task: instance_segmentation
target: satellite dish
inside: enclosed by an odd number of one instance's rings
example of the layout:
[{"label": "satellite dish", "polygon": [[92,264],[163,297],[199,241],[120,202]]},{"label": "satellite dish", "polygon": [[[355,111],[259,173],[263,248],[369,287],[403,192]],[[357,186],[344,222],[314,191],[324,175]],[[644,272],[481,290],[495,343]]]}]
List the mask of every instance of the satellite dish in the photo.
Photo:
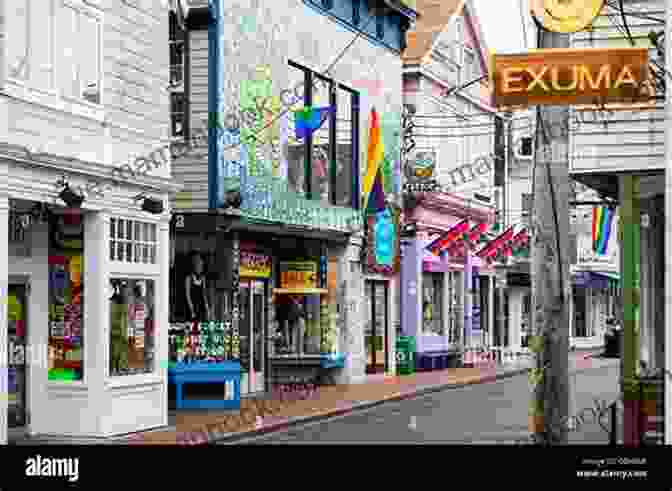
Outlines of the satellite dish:
[{"label": "satellite dish", "polygon": [[573,33],[583,30],[590,25],[599,14],[604,5],[604,0],[530,0],[531,11],[533,16],[540,22],[543,27],[550,31],[562,33]]}]

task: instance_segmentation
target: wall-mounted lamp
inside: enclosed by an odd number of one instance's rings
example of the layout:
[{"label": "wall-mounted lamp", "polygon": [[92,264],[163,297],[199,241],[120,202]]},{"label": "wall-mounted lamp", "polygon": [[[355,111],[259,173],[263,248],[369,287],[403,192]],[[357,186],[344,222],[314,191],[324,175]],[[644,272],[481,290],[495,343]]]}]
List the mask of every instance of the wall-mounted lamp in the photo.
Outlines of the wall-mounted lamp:
[{"label": "wall-mounted lamp", "polygon": [[417,226],[415,222],[409,222],[404,224],[403,224],[400,230],[400,237],[407,238],[415,238],[417,234]]},{"label": "wall-mounted lamp", "polygon": [[73,208],[80,208],[84,200],[84,197],[76,193],[70,188],[68,183],[65,181],[63,190],[59,193],[59,197],[68,207]]},{"label": "wall-mounted lamp", "polygon": [[241,193],[239,189],[232,189],[225,192],[224,201],[224,208],[231,208],[238,209],[241,207],[243,199]]},{"label": "wall-mounted lamp", "polygon": [[154,199],[146,196],[142,194],[135,196],[135,201],[143,200],[142,201],[141,209],[146,212],[154,214],[159,214],[163,213],[164,209],[164,204],[162,200]]}]

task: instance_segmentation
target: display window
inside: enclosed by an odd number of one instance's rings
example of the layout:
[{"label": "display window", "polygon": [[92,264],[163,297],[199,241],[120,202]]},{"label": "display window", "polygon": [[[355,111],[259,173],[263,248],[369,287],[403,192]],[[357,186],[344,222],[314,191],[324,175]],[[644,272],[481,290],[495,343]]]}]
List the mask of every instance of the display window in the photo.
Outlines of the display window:
[{"label": "display window", "polygon": [[110,283],[110,357],[110,375],[119,376],[154,372],[155,364],[155,284],[154,280],[119,278],[111,278]]},{"label": "display window", "polygon": [[48,374],[49,380],[74,381],[83,379],[83,350],[84,346],[83,325],[84,296],[83,273],[84,238],[83,229],[83,216],[80,210],[60,210],[53,213],[50,221],[49,268],[49,347],[48,351],[49,367]]},{"label": "display window", "polygon": [[423,287],[423,302],[422,306],[423,326],[423,334],[444,335],[443,320],[443,273],[423,273],[423,277],[422,281]]}]

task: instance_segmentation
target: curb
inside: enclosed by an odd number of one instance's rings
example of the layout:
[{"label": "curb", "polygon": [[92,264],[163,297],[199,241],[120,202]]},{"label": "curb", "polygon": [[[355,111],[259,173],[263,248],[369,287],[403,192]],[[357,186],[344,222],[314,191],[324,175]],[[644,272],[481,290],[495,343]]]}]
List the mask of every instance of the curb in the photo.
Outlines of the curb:
[{"label": "curb", "polygon": [[302,417],[292,418],[285,421],[257,429],[228,434],[216,439],[201,443],[199,445],[210,445],[222,442],[234,443],[238,441],[290,428],[296,426],[328,419],[339,416],[376,407],[382,404],[416,398],[432,393],[486,383],[509,378],[526,373],[530,368],[523,368],[489,376],[468,382],[450,383],[435,385],[404,393],[399,393],[380,400],[363,402],[344,408],[331,410],[320,413]]},{"label": "curb", "polygon": [[[325,420],[376,407],[391,402],[396,402],[421,397],[428,394],[508,379],[528,372],[531,367],[526,367],[503,372],[498,374],[488,375],[468,382],[446,383],[422,387],[416,390],[395,394],[379,400],[361,402],[346,407],[328,410],[320,413],[305,416],[289,418],[282,421],[252,429],[233,433],[226,433],[215,431],[216,435],[209,434],[205,439],[207,424],[188,432],[176,432],[175,443],[182,446],[197,446],[214,445],[220,443],[229,444],[302,425]],[[570,371],[570,374],[599,369],[610,368],[606,365],[601,367],[589,367]],[[132,439],[124,438],[113,443],[125,445],[135,443]],[[270,415],[269,420],[282,418]],[[203,435],[199,438],[195,436],[198,434]],[[182,439],[177,437],[183,435]]]}]

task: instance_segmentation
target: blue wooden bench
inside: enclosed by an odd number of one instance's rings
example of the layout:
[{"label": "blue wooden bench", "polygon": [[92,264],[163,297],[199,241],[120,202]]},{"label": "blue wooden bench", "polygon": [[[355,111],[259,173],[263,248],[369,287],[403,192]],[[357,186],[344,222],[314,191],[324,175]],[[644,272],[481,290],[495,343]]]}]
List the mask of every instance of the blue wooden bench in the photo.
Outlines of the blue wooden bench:
[{"label": "blue wooden bench", "polygon": [[[176,389],[176,409],[240,409],[241,377],[241,367],[239,362],[233,361],[223,362],[203,362],[183,363],[179,362],[168,368],[168,382],[174,384]],[[202,399],[194,400],[184,399],[183,384],[225,384],[227,383],[234,384],[228,398],[225,397],[225,391],[223,391],[221,399]]]},{"label": "blue wooden bench", "polygon": [[451,358],[455,358],[458,357],[458,353],[453,350],[433,350],[429,351],[416,353],[416,371],[442,370],[456,366],[456,363],[451,363]]}]

